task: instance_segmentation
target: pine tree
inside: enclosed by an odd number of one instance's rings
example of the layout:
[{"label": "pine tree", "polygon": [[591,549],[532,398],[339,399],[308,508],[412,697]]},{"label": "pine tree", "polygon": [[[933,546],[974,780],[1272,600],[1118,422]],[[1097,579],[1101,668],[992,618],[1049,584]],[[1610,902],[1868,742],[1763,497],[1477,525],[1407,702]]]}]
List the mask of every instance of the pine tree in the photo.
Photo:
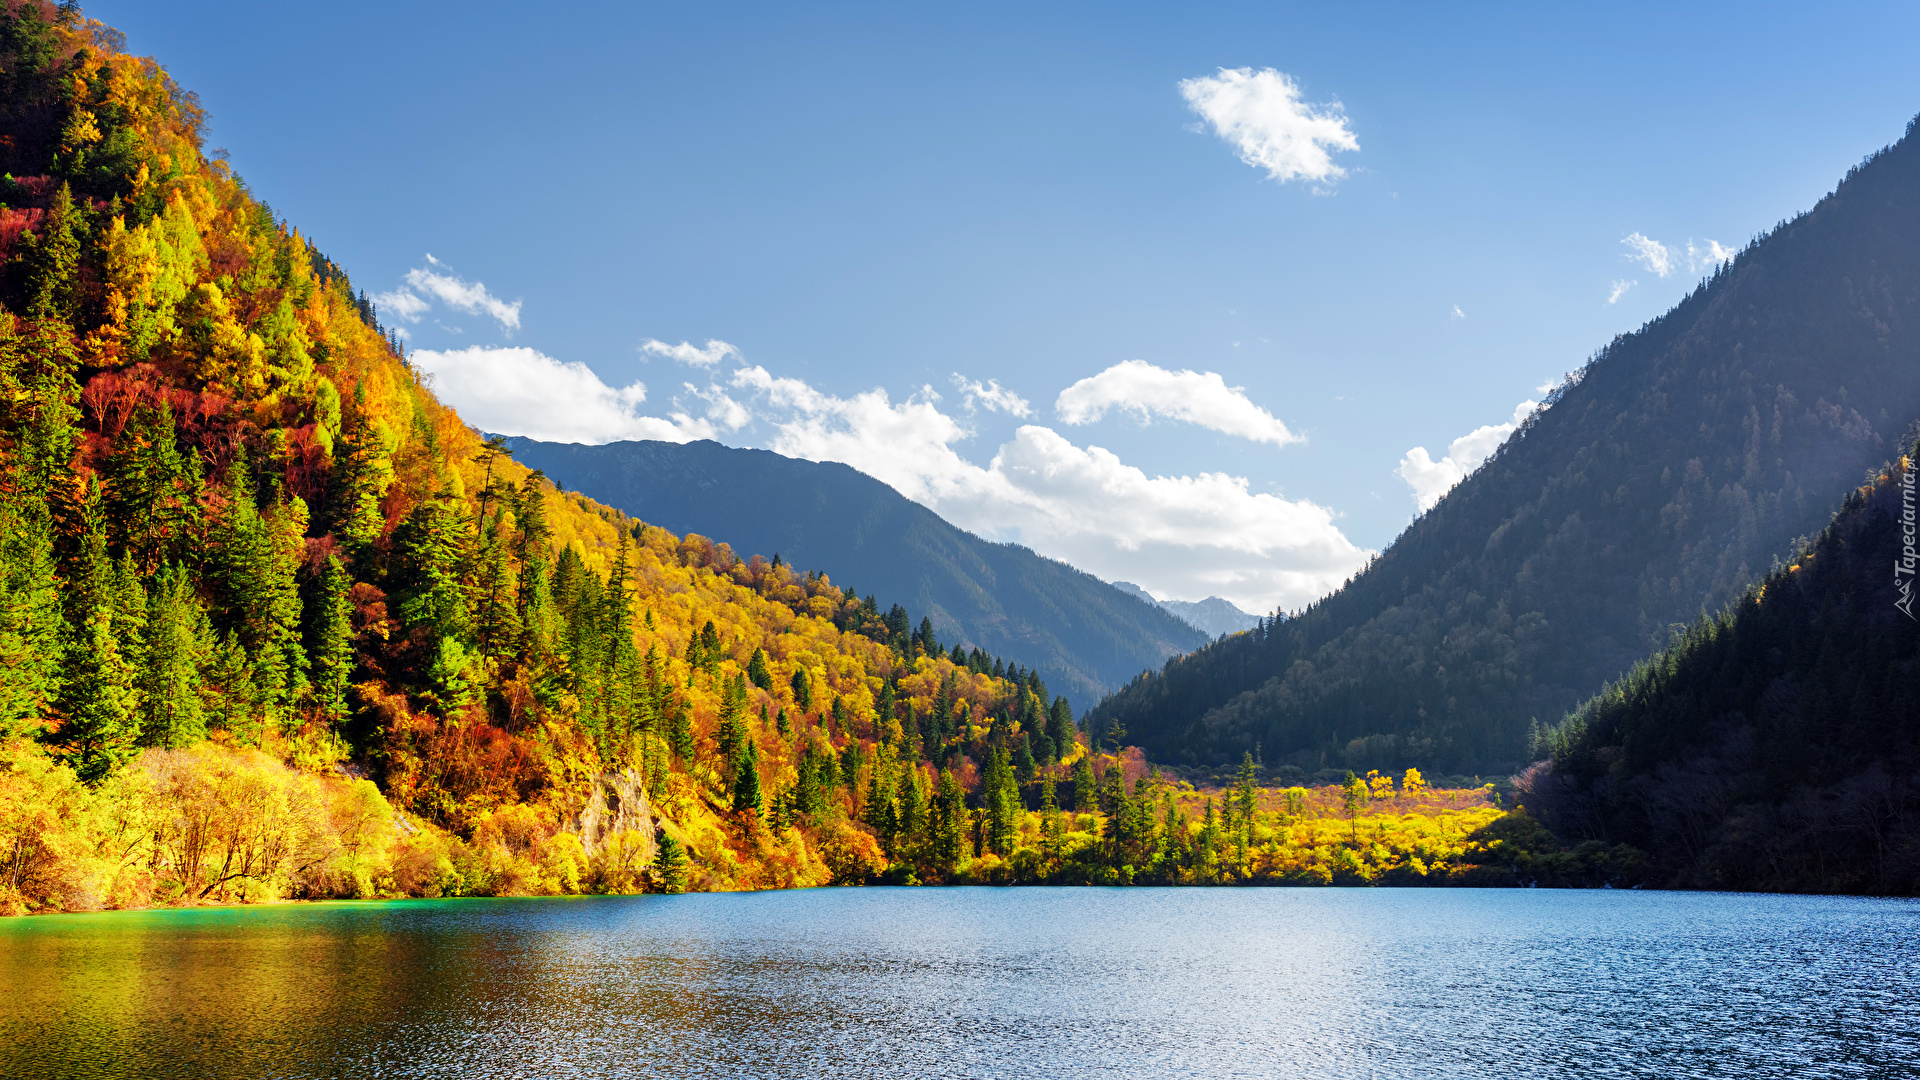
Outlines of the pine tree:
[{"label": "pine tree", "polygon": [[413,675],[417,689],[449,712],[466,703],[472,691],[468,645],[471,625],[467,593],[462,576],[467,566],[470,538],[464,517],[443,498],[420,503],[394,531],[389,566],[389,610],[418,650]]},{"label": "pine tree", "polygon": [[67,182],[63,181],[57,189],[27,252],[28,274],[28,296],[27,313],[30,318],[71,324],[78,314],[80,295],[79,272],[81,249],[81,235],[85,230]]},{"label": "pine tree", "polygon": [[210,559],[224,609],[223,622],[235,631],[246,650],[259,705],[268,719],[276,723],[288,720],[293,703],[306,688],[305,658],[301,646],[301,602],[297,579],[307,518],[304,502],[296,498],[276,505],[270,514],[261,514],[253,499],[252,485],[243,466],[236,463],[229,473],[226,487],[227,504],[213,531],[214,544]]},{"label": "pine tree", "polygon": [[737,812],[751,812],[758,815],[762,806],[761,786],[758,768],[758,752],[756,740],[747,737],[739,754],[735,767],[736,776],[733,787],[733,809]]},{"label": "pine tree", "polygon": [[765,653],[762,648],[756,647],[747,666],[747,676],[753,685],[764,691],[772,692],[772,679],[767,664]]},{"label": "pine tree", "polygon": [[812,682],[811,675],[805,667],[797,664],[790,680],[790,687],[795,704],[803,714],[812,710]]},{"label": "pine tree", "polygon": [[198,532],[200,476],[196,458],[181,454],[176,446],[175,420],[169,407],[154,408],[144,403],[135,408],[118,438],[114,439],[99,465],[103,483],[102,507],[111,543],[132,554],[144,574],[154,572],[163,561],[179,561],[190,555]]},{"label": "pine tree", "polygon": [[303,638],[310,671],[310,688],[315,707],[330,723],[337,724],[348,714],[346,692],[351,680],[355,660],[353,644],[352,605],[347,596],[350,580],[339,559],[330,553],[319,572],[310,578],[303,603]]},{"label": "pine tree", "polygon": [[149,595],[144,655],[138,684],[141,695],[140,741],[144,744],[174,749],[187,747],[205,737],[207,726],[202,700],[203,672],[212,660],[213,644],[211,627],[184,566],[169,564],[162,568]]},{"label": "pine tree", "polygon": [[1088,753],[1081,756],[1075,763],[1072,777],[1074,785],[1074,809],[1076,813],[1084,814],[1092,813],[1099,809],[1099,798],[1097,790],[1097,781],[1092,768],[1092,754]]},{"label": "pine tree", "polygon": [[38,733],[60,688],[62,654],[66,628],[55,570],[52,537],[44,503],[0,495],[0,739]]},{"label": "pine tree", "polygon": [[1003,857],[1011,854],[1020,806],[1017,786],[1005,745],[997,745],[990,752],[988,767],[982,774],[982,790],[987,818],[987,849]]},{"label": "pine tree", "polygon": [[656,854],[653,869],[656,888],[663,893],[672,894],[685,893],[687,886],[686,876],[687,856],[684,846],[662,827],[656,831]]},{"label": "pine tree", "polygon": [[874,831],[887,853],[892,856],[897,845],[900,831],[899,811],[893,755],[884,747],[874,761],[864,805],[863,819]]},{"label": "pine tree", "polygon": [[736,674],[728,678],[723,688],[716,732],[717,750],[722,760],[732,769],[747,737],[744,728],[744,719],[747,695],[744,676]]},{"label": "pine tree", "polygon": [[[138,581],[122,582],[107,556],[105,531],[100,521],[96,500],[86,508],[87,527],[66,596],[67,630],[63,666],[65,678],[55,707],[61,721],[49,738],[84,781],[97,782],[134,754],[139,735],[139,694],[135,661],[140,634],[134,620],[129,584],[138,589]],[[138,622],[144,624],[144,599],[142,595]]]}]

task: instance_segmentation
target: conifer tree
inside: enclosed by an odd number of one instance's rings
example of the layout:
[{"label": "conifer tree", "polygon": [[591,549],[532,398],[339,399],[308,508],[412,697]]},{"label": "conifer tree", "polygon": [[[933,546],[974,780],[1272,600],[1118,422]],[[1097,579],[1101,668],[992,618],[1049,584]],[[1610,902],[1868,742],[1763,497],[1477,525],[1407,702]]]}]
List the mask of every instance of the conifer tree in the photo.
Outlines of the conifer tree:
[{"label": "conifer tree", "polygon": [[55,572],[52,536],[44,504],[0,494],[0,739],[37,733],[60,689],[62,652],[67,631]]},{"label": "conifer tree", "polygon": [[795,704],[803,714],[812,710],[812,684],[811,675],[805,667],[796,665],[790,680],[790,687]]},{"label": "conifer tree", "polygon": [[989,753],[988,766],[983,770],[981,783],[986,819],[986,842],[988,850],[1003,857],[1011,854],[1020,806],[1016,782],[1006,748],[1003,744],[994,746]]},{"label": "conifer tree", "polygon": [[686,875],[687,857],[684,846],[662,827],[656,831],[656,852],[652,875],[659,892],[670,894],[685,893],[687,885]]},{"label": "conifer tree", "polygon": [[184,566],[171,563],[162,568],[149,595],[144,656],[138,684],[141,696],[140,742],[172,749],[187,747],[205,737],[207,726],[201,699],[204,670],[212,659],[213,644],[211,627]]},{"label": "conifer tree", "polygon": [[744,728],[744,721],[747,693],[744,676],[736,674],[728,678],[723,689],[716,733],[716,740],[718,753],[729,769],[733,769],[744,742],[747,738]]},{"label": "conifer tree", "polygon": [[1080,757],[1075,763],[1072,777],[1074,785],[1074,809],[1076,813],[1084,814],[1092,813],[1099,809],[1099,796],[1097,790],[1097,781],[1092,766],[1092,754],[1088,753]]},{"label": "conifer tree", "polygon": [[759,774],[757,740],[747,737],[739,754],[735,767],[736,776],[733,787],[733,809],[737,812],[751,812],[757,815],[763,806]]},{"label": "conifer tree", "polygon": [[329,722],[337,724],[346,717],[348,710],[346,695],[355,662],[351,616],[352,606],[347,596],[350,580],[338,557],[329,553],[319,571],[311,577],[303,600],[304,644],[310,671],[310,688],[315,707]]},{"label": "conifer tree", "polygon": [[764,691],[772,692],[772,679],[767,665],[765,653],[762,648],[756,647],[747,665],[747,676],[754,686]]},{"label": "conifer tree", "polygon": [[27,313],[30,318],[71,324],[78,314],[80,294],[79,273],[81,250],[81,235],[85,230],[68,183],[61,181],[28,248],[28,295]]},{"label": "conifer tree", "polygon": [[[139,589],[138,580],[122,580],[106,553],[106,539],[96,502],[86,508],[87,527],[67,593],[67,630],[63,666],[65,676],[56,707],[61,720],[47,741],[59,749],[83,780],[98,782],[135,752],[139,734],[138,652],[141,626],[136,625],[133,590]],[[138,624],[144,624],[144,596],[139,596]]]}]

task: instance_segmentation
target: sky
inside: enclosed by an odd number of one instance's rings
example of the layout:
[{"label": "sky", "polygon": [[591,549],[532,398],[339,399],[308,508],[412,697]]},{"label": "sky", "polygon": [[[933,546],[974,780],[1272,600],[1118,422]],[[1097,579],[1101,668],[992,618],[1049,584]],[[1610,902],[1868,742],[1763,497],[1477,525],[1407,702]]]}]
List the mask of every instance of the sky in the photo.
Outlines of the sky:
[{"label": "sky", "polygon": [[1920,9],[1912,5],[1440,5],[1224,4],[721,5],[338,2],[321,7],[204,0],[114,0],[87,6],[202,98],[210,136],[253,190],[372,294],[442,398],[480,429],[569,441],[702,437],[860,467],[961,526],[1177,600],[1221,595],[1252,612],[1295,609],[1336,588],[1505,438],[1554,385],[1608,341],[1662,313],[1752,238],[1817,201],[1860,158],[1899,138],[1920,107]]}]

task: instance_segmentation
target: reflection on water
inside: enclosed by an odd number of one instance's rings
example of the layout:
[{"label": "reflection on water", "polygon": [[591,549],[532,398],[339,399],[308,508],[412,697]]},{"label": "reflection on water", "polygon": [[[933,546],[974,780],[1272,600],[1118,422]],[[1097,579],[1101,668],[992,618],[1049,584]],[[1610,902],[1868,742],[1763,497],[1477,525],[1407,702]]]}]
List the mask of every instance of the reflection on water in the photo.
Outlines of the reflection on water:
[{"label": "reflection on water", "polygon": [[1303,1077],[1912,1076],[1920,1059],[1920,902],[1673,893],[1365,890],[836,889],[805,892],[554,900],[464,900],[60,916],[0,921],[0,1072],[7,1076],[455,1077],[670,1076],[1298,1076]]}]

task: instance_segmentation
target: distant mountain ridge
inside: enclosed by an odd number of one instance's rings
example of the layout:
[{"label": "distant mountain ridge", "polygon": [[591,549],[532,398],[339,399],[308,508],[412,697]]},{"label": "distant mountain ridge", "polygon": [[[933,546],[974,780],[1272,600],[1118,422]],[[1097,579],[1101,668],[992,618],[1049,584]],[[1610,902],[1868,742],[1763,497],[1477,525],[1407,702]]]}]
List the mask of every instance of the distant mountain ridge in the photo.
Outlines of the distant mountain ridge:
[{"label": "distant mountain ridge", "polygon": [[1529,725],[1552,722],[1669,640],[1674,628],[1733,600],[1801,537],[1822,529],[1840,493],[1890,455],[1909,418],[1920,414],[1920,145],[1910,124],[1904,139],[1859,165],[1817,206],[1757,240],[1665,315],[1610,343],[1487,461],[1341,590],[1277,627],[1231,637],[1177,660],[1096,706],[1089,720],[1100,730],[1116,726],[1164,760],[1231,760],[1258,744],[1267,762],[1490,773],[1524,765]]},{"label": "distant mountain ridge", "polygon": [[1117,581],[1112,583],[1114,587],[1158,606],[1198,629],[1213,637],[1250,630],[1260,623],[1262,617],[1248,613],[1221,597],[1211,596],[1201,601],[1157,600],[1143,588],[1131,582]]},{"label": "distant mountain ridge", "polygon": [[566,486],[670,531],[699,533],[730,544],[741,554],[779,555],[798,569],[826,572],[836,584],[876,597],[882,609],[899,602],[914,619],[930,616],[940,641],[976,647],[1038,669],[1053,692],[1066,695],[1077,711],[1169,657],[1202,646],[1211,637],[1175,615],[1081,571],[1017,545],[993,543],[958,528],[879,481],[842,464],[803,461],[763,450],[732,448],[713,442],[628,441],[596,446],[547,442],[517,437],[508,440],[517,460]]}]

